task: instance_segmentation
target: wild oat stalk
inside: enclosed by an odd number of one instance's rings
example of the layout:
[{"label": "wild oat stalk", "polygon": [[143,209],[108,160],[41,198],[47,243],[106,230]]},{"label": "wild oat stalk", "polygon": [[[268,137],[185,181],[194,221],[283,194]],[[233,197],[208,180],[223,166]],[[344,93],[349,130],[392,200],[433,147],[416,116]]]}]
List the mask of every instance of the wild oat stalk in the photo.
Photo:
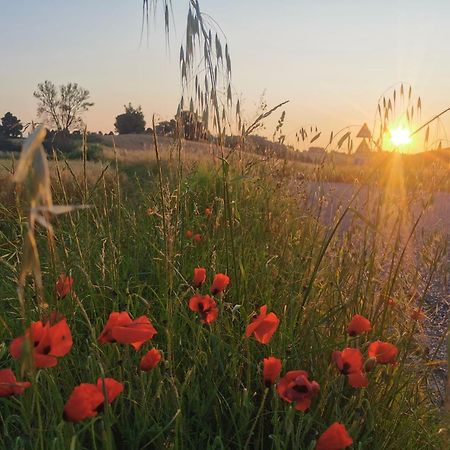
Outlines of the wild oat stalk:
[{"label": "wild oat stalk", "polygon": [[44,306],[44,291],[40,261],[36,238],[36,225],[39,224],[46,230],[51,254],[53,258],[55,253],[53,228],[51,224],[51,215],[63,214],[86,206],[82,205],[75,206],[65,205],[58,206],[53,205],[51,189],[50,173],[46,154],[42,144],[46,134],[46,129],[41,126],[34,130],[24,143],[19,161],[13,179],[16,184],[23,185],[28,179],[29,185],[27,191],[27,203],[29,207],[26,225],[26,232],[23,243],[23,255],[21,268],[17,282],[17,288],[18,296],[21,307],[22,319],[25,319],[26,309],[24,292],[28,275],[32,274],[35,283],[38,305],[41,310]]}]

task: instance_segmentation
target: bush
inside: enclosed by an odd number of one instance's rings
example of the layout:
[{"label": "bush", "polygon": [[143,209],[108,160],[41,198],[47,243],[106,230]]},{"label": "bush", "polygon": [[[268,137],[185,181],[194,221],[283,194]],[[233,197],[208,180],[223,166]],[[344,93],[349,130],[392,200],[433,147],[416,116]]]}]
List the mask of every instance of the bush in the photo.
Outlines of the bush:
[{"label": "bush", "polygon": [[[54,148],[59,153],[63,155],[63,157],[70,160],[82,158],[82,149],[83,141],[81,135],[66,135],[49,133],[51,137],[47,137],[43,144],[45,149],[48,154],[52,154]],[[97,142],[102,142],[96,135],[88,135],[87,142],[87,160],[92,161],[97,161],[101,159],[102,153],[102,146]]]},{"label": "bush", "polygon": [[22,143],[22,139],[11,139],[0,136],[0,153],[5,152],[20,152]]}]

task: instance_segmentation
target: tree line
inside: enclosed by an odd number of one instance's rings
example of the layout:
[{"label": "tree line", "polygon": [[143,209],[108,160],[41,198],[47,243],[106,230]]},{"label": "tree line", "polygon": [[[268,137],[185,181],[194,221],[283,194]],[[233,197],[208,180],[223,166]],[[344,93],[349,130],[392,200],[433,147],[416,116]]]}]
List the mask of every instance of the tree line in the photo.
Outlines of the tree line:
[{"label": "tree line", "polygon": [[[82,117],[94,104],[90,99],[90,92],[77,83],[69,83],[57,86],[52,82],[47,80],[38,84],[33,96],[38,100],[37,111],[38,120],[45,124],[48,128],[64,135],[83,130],[85,126]],[[198,140],[207,138],[208,134],[206,129],[195,113],[183,110],[174,120],[160,122],[157,127],[158,134],[173,134],[179,121],[185,130],[185,139]],[[146,123],[141,106],[135,107],[130,103],[124,106],[124,112],[116,116],[114,125],[115,131],[119,134],[144,133],[152,130],[146,127]],[[9,111],[1,120],[0,135],[6,138],[20,138],[24,130],[24,126],[20,120]]]}]

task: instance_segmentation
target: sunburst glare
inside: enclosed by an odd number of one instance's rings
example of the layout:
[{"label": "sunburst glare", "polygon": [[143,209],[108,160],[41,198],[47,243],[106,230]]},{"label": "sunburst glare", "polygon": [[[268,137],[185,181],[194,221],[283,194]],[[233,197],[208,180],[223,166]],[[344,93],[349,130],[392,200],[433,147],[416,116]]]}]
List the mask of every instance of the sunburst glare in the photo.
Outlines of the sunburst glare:
[{"label": "sunburst glare", "polygon": [[393,145],[397,146],[401,146],[406,145],[411,143],[412,139],[411,135],[411,131],[405,127],[400,126],[390,130],[390,140]]}]

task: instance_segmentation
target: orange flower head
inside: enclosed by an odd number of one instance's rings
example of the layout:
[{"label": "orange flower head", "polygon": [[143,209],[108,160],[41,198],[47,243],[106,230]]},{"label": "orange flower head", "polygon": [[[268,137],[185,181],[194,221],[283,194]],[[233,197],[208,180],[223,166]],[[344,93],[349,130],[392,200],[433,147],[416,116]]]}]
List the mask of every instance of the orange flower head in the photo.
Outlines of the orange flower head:
[{"label": "orange flower head", "polygon": [[279,376],[281,371],[282,365],[281,360],[275,357],[270,356],[272,357],[264,358],[263,363],[263,374],[264,382],[267,387],[275,383],[276,380]]},{"label": "orange flower head", "polygon": [[206,279],[206,269],[204,268],[200,268],[200,267],[194,269],[194,276],[193,283],[194,287],[199,288],[205,283]]},{"label": "orange flower head", "polygon": [[55,284],[57,295],[59,299],[63,299],[65,297],[70,293],[72,289],[73,281],[74,281],[72,277],[63,273],[61,273],[58,279]]},{"label": "orange flower head", "polygon": [[149,207],[148,209],[147,207],[146,213],[148,216],[152,216],[152,215],[156,214],[156,210],[153,208]]},{"label": "orange flower head", "polygon": [[337,351],[333,352],[332,359],[341,373],[347,376],[349,384],[353,387],[357,388],[368,387],[368,380],[363,368],[363,357],[359,349],[350,348],[346,348],[342,351]]},{"label": "orange flower head", "polygon": [[193,237],[193,233],[192,230],[187,230],[185,233],[185,237],[189,239],[191,239]]},{"label": "orange flower head", "polygon": [[200,243],[202,240],[203,239],[201,234],[196,234],[192,236],[194,237],[193,238],[194,242]]},{"label": "orange flower head", "polygon": [[353,441],[343,424],[335,422],[321,435],[317,442],[316,446],[316,450],[342,450],[353,444]]},{"label": "orange flower head", "polygon": [[356,336],[361,334],[365,332],[369,332],[371,329],[371,324],[369,320],[362,316],[358,314],[357,314],[353,316],[353,317],[347,328],[347,331],[350,336]]},{"label": "orange flower head", "polygon": [[202,323],[209,324],[213,322],[217,319],[218,315],[218,310],[216,302],[208,295],[204,295],[196,294],[190,299],[189,303],[189,307],[191,310],[199,313]]},{"label": "orange flower head", "polygon": [[153,338],[157,333],[150,320],[145,316],[141,316],[134,320],[132,320],[127,312],[112,312],[105,326],[98,339],[99,343],[112,343],[117,342],[123,344],[130,344],[137,350],[147,341]]},{"label": "orange flower head", "polygon": [[387,342],[383,342],[378,340],[370,344],[368,350],[368,354],[370,358],[375,358],[378,364],[393,364],[396,362],[396,358],[398,354],[398,350],[396,346],[392,344]]},{"label": "orange flower head", "polygon": [[140,369],[143,371],[149,371],[155,368],[159,363],[161,359],[161,355],[160,351],[154,348],[150,350],[142,357],[142,358],[140,362]]},{"label": "orange flower head", "polygon": [[205,209],[205,215],[206,217],[210,217],[212,214],[212,210],[208,207],[206,208]]},{"label": "orange flower head", "polygon": [[215,275],[211,288],[211,292],[214,296],[215,295],[222,293],[228,286],[230,281],[230,279],[227,275],[220,273]]},{"label": "orange flower head", "polygon": [[33,322],[26,331],[24,336],[17,337],[11,343],[9,348],[11,355],[14,359],[20,359],[23,352],[24,345],[28,343],[32,353],[33,364],[37,368],[53,367],[57,365],[57,358],[64,356],[71,350],[73,343],[71,333],[65,318],[53,325],[48,322],[43,323],[42,321]]},{"label": "orange flower head", "polygon": [[277,390],[280,397],[284,400],[290,403],[294,403],[296,410],[305,411],[310,407],[313,398],[317,395],[320,390],[319,384],[315,381],[309,381],[308,377],[308,373],[302,370],[288,371],[278,383]]},{"label": "orange flower head", "polygon": [[23,394],[24,390],[29,387],[30,387],[31,383],[29,382],[18,382],[12,370],[8,368],[6,369],[0,369],[0,397],[5,397],[15,395],[19,395]]},{"label": "orange flower head", "polygon": [[279,325],[279,320],[277,316],[272,312],[267,315],[267,305],[263,305],[260,309],[260,314],[247,326],[246,331],[246,336],[248,337],[253,334],[258,341],[263,344],[268,344]]}]

